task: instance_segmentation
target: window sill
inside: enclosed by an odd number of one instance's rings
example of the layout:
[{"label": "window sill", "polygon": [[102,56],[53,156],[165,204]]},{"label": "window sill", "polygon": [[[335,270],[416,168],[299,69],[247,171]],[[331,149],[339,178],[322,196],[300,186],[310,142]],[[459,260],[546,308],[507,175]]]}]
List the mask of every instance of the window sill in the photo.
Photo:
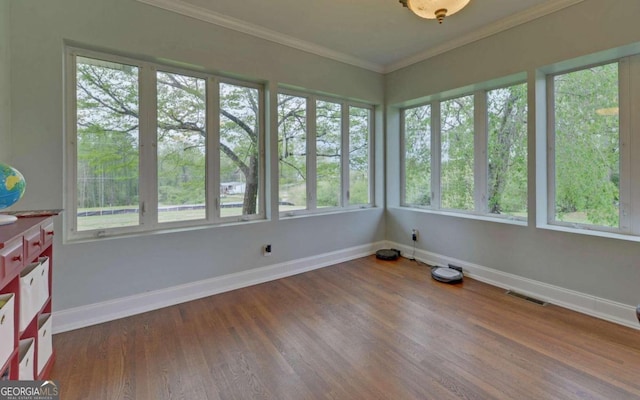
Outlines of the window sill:
[{"label": "window sill", "polygon": [[97,236],[96,231],[92,231],[86,234],[80,234],[74,233],[72,237],[70,233],[66,233],[66,237],[63,240],[63,244],[73,244],[118,239],[124,239],[136,237],[141,237],[193,231],[216,228],[221,228],[235,226],[239,226],[262,223],[270,220],[262,218],[260,219],[252,219],[244,221],[229,221],[218,223],[208,223],[204,222],[200,224],[192,224],[180,226],[168,226],[164,227],[160,226],[154,229],[107,233],[103,236]]},{"label": "window sill", "polygon": [[407,206],[400,206],[398,207],[389,207],[389,209],[394,209],[408,211],[412,211],[421,213],[438,215],[475,220],[497,223],[520,226],[528,226],[528,223],[526,219],[517,219],[514,217],[509,217],[505,216],[503,217],[484,215],[462,212],[457,212],[445,210],[437,210]]},{"label": "window sill", "polygon": [[640,236],[629,234],[613,232],[601,231],[584,227],[578,228],[567,226],[547,224],[538,224],[536,228],[542,229],[575,234],[584,235],[607,238],[612,239],[623,240],[633,242],[640,242]]},{"label": "window sill", "polygon": [[318,216],[340,214],[363,211],[375,209],[379,209],[378,207],[370,205],[364,206],[357,206],[342,208],[337,208],[317,209],[312,211],[306,210],[299,210],[291,212],[287,211],[279,213],[280,220],[285,220]]}]

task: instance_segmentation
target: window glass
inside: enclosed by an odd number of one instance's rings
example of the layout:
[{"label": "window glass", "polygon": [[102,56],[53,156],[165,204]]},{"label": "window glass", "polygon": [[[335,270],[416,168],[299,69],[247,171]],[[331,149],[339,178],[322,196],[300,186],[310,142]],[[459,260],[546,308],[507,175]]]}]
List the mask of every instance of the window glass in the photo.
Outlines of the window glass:
[{"label": "window glass", "polygon": [[157,126],[158,222],[164,222],[199,219],[206,219],[205,194],[206,153],[205,149],[206,129],[206,80],[182,75],[161,72],[157,72]]},{"label": "window glass", "polygon": [[358,204],[362,205],[370,203],[369,170],[369,140],[371,129],[371,109],[351,106],[349,108],[349,204]]},{"label": "window glass", "polygon": [[255,88],[220,82],[220,217],[251,215],[259,214],[260,154],[260,91]]},{"label": "window glass", "polygon": [[278,144],[279,166],[279,211],[286,211],[307,209],[307,98],[283,94],[278,94]]},{"label": "window glass", "polygon": [[341,205],[341,130],[342,121],[340,104],[326,101],[316,101],[316,144],[317,208],[330,207],[337,207]]},{"label": "window glass", "polygon": [[405,110],[404,112],[404,203],[410,205],[431,206],[431,105],[425,105]]},{"label": "window glass", "polygon": [[487,148],[488,164],[488,213],[493,214],[527,218],[527,89],[526,84],[520,84],[487,92],[488,140]]},{"label": "window glass", "polygon": [[618,63],[613,63],[555,76],[553,80],[555,109],[553,110],[555,119],[555,220],[574,223],[614,227],[619,227],[619,193],[620,151],[618,105]]},{"label": "window glass", "polygon": [[81,231],[139,225],[139,104],[138,67],[83,57],[76,57],[76,114],[77,152],[76,156],[77,214],[77,230]]},{"label": "window glass", "polygon": [[441,207],[446,209],[469,210],[474,210],[474,99],[472,95],[441,102]]}]

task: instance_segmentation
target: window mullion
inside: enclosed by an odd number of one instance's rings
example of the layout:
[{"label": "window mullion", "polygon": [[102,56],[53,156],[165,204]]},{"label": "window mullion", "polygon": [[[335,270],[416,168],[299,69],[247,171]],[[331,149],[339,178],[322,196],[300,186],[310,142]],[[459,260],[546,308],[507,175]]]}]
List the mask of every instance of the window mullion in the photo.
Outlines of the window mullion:
[{"label": "window mullion", "polygon": [[431,108],[431,189],[431,207],[435,209],[440,209],[441,205],[441,134],[441,103],[438,101],[432,103]]},{"label": "window mullion", "polygon": [[[633,180],[630,178],[640,176],[640,138],[636,135],[630,133],[640,131],[640,57],[639,55],[628,58],[628,71],[626,84],[621,81],[620,115],[621,131],[621,136],[624,135],[628,144],[628,149],[622,148],[625,152],[621,154],[621,158],[627,156],[621,160],[620,185],[620,196],[624,193],[622,189],[623,181],[628,187],[629,198],[627,200],[629,205],[628,220],[630,232],[640,236],[640,186],[637,179]],[[628,167],[628,175],[623,175],[625,165]],[[626,97],[622,97],[623,90]],[[626,129],[622,130],[622,126],[626,126]]]},{"label": "window mullion", "polygon": [[399,110],[400,130],[399,145],[400,153],[399,151],[400,169],[400,183],[401,187],[400,194],[400,205],[407,206],[407,195],[406,197],[407,190],[406,167],[406,154],[407,156],[406,147],[406,114],[408,110],[404,109]]},{"label": "window mullion", "polygon": [[338,206],[345,207],[349,206],[350,188],[349,182],[350,164],[350,117],[350,106],[346,103],[341,103],[341,163],[340,167],[341,171],[341,204]]},{"label": "window mullion", "polygon": [[317,183],[316,136],[317,135],[316,128],[317,124],[316,123],[316,98],[311,96],[306,99],[307,105],[306,119],[307,123],[307,154],[306,158],[307,172],[307,210],[316,210],[317,206]]},{"label": "window mullion", "polygon": [[487,197],[488,181],[488,168],[487,151],[488,135],[487,128],[488,124],[487,115],[487,96],[486,91],[477,91],[474,96],[474,195],[475,211],[485,215],[488,211],[488,201]]},{"label": "window mullion", "polygon": [[207,219],[211,222],[220,222],[220,161],[220,112],[219,89],[219,80],[214,77],[207,80],[207,127],[206,150],[206,171],[207,193],[206,205],[207,213]]},{"label": "window mullion", "polygon": [[631,211],[634,207],[630,202],[632,198],[631,193],[632,188],[631,181],[630,146],[630,124],[631,120],[630,103],[632,90],[630,73],[631,63],[631,59],[623,59],[618,63],[619,73],[619,139],[620,155],[619,196],[619,214],[620,222],[619,228],[624,232],[629,232],[637,225],[632,223],[633,217]]},{"label": "window mullion", "polygon": [[76,56],[75,52],[68,50],[66,55],[67,69],[66,83],[67,115],[67,128],[66,155],[67,165],[66,163],[68,181],[66,194],[67,198],[67,204],[71,204],[70,211],[63,213],[66,220],[68,228],[72,236],[77,235],[78,229],[77,219],[78,207],[78,153],[77,110],[77,71]]},{"label": "window mullion", "polygon": [[376,126],[375,119],[376,111],[375,106],[369,110],[368,127],[368,136],[367,140],[368,152],[368,176],[367,174],[369,193],[369,199],[368,204],[372,206],[375,205],[375,168],[374,170],[375,162],[375,132]]},{"label": "window mullion", "polygon": [[157,156],[157,106],[156,69],[152,65],[144,64],[140,66],[139,85],[139,114],[140,168],[139,178],[140,196],[140,223],[147,229],[152,229],[158,224],[158,179]]},{"label": "window mullion", "polygon": [[556,160],[555,155],[555,93],[554,76],[548,76],[547,79],[546,91],[547,97],[547,141],[546,141],[547,157],[547,219],[546,223],[551,223],[555,221],[555,209],[556,205],[555,192],[555,172],[556,168],[555,164]]}]

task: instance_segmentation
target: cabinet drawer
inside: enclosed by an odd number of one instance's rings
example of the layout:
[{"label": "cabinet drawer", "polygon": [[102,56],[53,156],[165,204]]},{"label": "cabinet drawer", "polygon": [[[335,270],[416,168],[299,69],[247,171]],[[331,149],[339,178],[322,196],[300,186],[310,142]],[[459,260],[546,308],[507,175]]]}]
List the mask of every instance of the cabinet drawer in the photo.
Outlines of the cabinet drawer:
[{"label": "cabinet drawer", "polygon": [[43,247],[46,247],[52,242],[54,234],[54,225],[52,221],[42,226],[41,231],[42,229],[42,234],[44,245]]},{"label": "cabinet drawer", "polygon": [[17,274],[24,264],[22,237],[8,244],[4,249],[0,250],[0,283],[7,279],[9,279]]},{"label": "cabinet drawer", "polygon": [[27,260],[31,260],[40,254],[43,248],[43,241],[42,241],[40,228],[31,230],[26,233],[24,237],[26,249],[26,254]]}]

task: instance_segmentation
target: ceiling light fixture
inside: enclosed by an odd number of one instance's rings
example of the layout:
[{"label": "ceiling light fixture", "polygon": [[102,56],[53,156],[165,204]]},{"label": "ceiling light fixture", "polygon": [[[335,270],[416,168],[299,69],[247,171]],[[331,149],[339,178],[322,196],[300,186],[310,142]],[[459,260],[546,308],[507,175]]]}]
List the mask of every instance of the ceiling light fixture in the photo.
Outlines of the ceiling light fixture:
[{"label": "ceiling light fixture", "polygon": [[428,19],[437,19],[439,23],[443,22],[445,16],[451,15],[461,10],[468,4],[470,0],[398,0],[403,6],[408,8],[413,12],[420,17]]}]

